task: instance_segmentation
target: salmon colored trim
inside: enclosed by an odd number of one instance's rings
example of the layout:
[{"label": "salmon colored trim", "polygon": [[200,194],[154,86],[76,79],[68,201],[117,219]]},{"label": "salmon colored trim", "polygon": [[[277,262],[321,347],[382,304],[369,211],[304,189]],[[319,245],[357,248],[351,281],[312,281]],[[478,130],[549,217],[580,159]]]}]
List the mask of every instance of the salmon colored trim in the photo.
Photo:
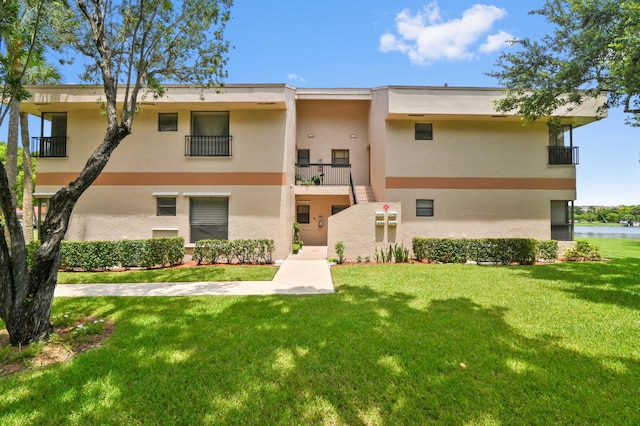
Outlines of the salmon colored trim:
[{"label": "salmon colored trim", "polygon": [[[183,185],[248,185],[267,186],[276,185],[281,186],[286,184],[286,173],[280,173],[207,173],[129,173],[103,172],[96,180],[94,185],[104,186],[108,185],[119,186]],[[77,178],[78,173],[37,173],[36,181],[38,185],[65,185]]]},{"label": "salmon colored trim", "polygon": [[386,177],[386,189],[467,189],[508,190],[576,190],[576,180],[572,178],[521,178],[461,177],[438,178],[436,177]]}]

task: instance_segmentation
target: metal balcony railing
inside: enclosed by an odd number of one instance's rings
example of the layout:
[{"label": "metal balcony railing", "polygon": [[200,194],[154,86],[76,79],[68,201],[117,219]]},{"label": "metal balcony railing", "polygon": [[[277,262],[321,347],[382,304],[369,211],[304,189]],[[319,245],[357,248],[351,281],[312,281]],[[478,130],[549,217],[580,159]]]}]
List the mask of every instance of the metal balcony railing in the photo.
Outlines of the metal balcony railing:
[{"label": "metal balcony railing", "polygon": [[195,156],[200,157],[204,156],[215,157],[228,157],[232,155],[232,135],[205,135],[201,136],[191,135],[185,135],[185,156]]},{"label": "metal balcony railing", "polygon": [[350,182],[351,164],[323,163],[309,163],[307,164],[296,164],[296,185],[321,185],[326,186],[330,185],[337,186],[349,186]]},{"label": "metal balcony railing", "polygon": [[32,137],[30,149],[32,157],[66,157],[67,137],[65,136],[48,136],[46,137]]},{"label": "metal balcony railing", "polygon": [[575,165],[579,164],[579,152],[578,147],[552,146],[548,146],[548,164],[553,165]]}]

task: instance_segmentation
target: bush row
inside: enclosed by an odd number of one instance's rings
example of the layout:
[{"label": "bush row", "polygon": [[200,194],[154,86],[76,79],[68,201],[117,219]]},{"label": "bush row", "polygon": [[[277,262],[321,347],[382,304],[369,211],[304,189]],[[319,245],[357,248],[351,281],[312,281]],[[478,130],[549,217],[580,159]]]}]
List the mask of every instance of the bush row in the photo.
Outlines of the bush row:
[{"label": "bush row", "polygon": [[517,263],[522,264],[533,264],[536,260],[545,261],[553,261],[557,258],[558,246],[557,241],[538,241],[534,239],[520,238],[494,238],[472,239],[434,238],[423,238],[415,237],[413,241],[413,251],[415,258],[419,261],[425,260],[442,263],[465,263],[471,261],[486,263],[507,264]]},{"label": "bush row", "polygon": [[128,268],[135,267],[149,268],[158,266],[175,265],[183,263],[184,255],[184,237],[173,237],[169,238],[156,238],[140,240],[105,241],[63,241],[60,248],[61,260],[61,269],[66,270],[77,270],[92,271],[120,267]]},{"label": "bush row", "polygon": [[203,262],[213,264],[225,262],[230,264],[236,262],[242,264],[255,264],[264,263],[271,264],[273,261],[273,253],[275,249],[275,244],[273,240],[261,239],[243,239],[241,240],[203,240],[197,241],[194,249],[193,258],[199,265]]}]

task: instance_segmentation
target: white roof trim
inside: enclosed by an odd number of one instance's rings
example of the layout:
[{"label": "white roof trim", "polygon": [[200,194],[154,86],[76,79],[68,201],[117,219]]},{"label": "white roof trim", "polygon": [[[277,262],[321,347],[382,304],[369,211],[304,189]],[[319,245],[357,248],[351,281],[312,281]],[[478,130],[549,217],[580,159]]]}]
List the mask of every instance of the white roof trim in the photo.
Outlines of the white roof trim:
[{"label": "white roof trim", "polygon": [[179,194],[179,192],[154,192],[153,191],[152,196],[156,197],[173,196],[178,196]]},{"label": "white roof trim", "polygon": [[185,192],[183,195],[186,197],[229,197],[231,194],[231,192]]}]

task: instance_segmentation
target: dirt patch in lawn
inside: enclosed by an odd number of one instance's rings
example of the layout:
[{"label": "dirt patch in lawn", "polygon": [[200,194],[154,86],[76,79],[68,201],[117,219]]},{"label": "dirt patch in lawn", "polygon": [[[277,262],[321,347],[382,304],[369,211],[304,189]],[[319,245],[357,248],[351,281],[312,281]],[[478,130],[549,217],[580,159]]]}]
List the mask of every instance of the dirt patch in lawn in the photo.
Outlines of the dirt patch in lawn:
[{"label": "dirt patch in lawn", "polygon": [[115,326],[111,321],[104,321],[102,333],[98,334],[77,335],[77,327],[65,326],[54,327],[54,330],[48,342],[18,347],[12,347],[9,342],[9,336],[6,329],[0,330],[0,376],[6,376],[29,370],[35,369],[45,366],[69,361],[79,354],[100,346],[113,333]]}]

